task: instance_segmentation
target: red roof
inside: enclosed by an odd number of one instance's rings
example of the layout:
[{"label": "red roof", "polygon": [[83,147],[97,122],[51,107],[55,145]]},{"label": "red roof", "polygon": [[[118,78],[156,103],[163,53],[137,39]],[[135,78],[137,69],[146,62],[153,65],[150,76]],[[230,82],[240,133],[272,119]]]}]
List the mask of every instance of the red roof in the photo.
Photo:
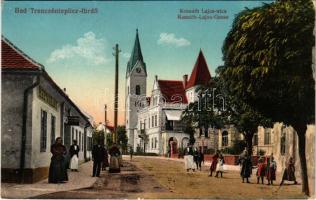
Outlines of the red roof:
[{"label": "red roof", "polygon": [[41,66],[41,65],[33,60],[6,39],[2,36],[1,43],[1,54],[2,58],[1,63],[1,68],[10,69],[17,69],[36,70],[42,67]]},{"label": "red roof", "polygon": [[202,52],[202,50],[200,50],[197,60],[193,69],[189,80],[187,84],[186,88],[189,88],[198,85],[205,85],[210,81],[211,77],[205,58]]},{"label": "red roof", "polygon": [[172,80],[158,80],[158,84],[161,92],[167,103],[187,103],[187,99],[185,93],[185,89],[182,81]]}]

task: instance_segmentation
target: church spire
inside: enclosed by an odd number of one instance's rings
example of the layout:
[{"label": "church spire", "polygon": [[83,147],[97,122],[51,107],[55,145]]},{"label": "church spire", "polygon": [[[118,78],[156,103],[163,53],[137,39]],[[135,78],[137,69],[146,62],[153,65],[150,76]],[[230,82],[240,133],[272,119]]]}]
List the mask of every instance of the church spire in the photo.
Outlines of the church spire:
[{"label": "church spire", "polygon": [[136,29],[136,36],[133,50],[130,58],[127,65],[127,73],[129,73],[134,67],[137,62],[140,61],[143,63],[144,63],[142,54],[141,49],[139,38],[138,29]]}]

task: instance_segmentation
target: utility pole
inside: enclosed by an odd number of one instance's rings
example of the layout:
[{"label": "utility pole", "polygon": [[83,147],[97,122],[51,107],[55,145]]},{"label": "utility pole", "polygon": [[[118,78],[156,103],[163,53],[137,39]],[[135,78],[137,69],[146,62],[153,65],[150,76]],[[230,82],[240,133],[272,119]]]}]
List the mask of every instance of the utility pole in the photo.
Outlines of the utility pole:
[{"label": "utility pole", "polygon": [[119,58],[119,54],[121,51],[118,44],[116,44],[113,48],[115,52],[114,51],[113,56],[115,56],[115,86],[114,103],[114,127],[113,142],[116,143],[117,143],[117,126],[118,102],[118,72]]},{"label": "utility pole", "polygon": [[104,114],[105,114],[104,118],[105,126],[107,125],[107,106],[105,103],[104,108]]}]

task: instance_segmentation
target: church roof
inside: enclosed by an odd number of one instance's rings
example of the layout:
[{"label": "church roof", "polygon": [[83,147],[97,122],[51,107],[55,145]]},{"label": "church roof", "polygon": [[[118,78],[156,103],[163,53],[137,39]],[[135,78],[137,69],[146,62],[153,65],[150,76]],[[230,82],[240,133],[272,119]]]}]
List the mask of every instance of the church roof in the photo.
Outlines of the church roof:
[{"label": "church roof", "polygon": [[127,73],[129,73],[134,67],[137,62],[140,61],[144,64],[144,69],[146,72],[146,67],[144,62],[143,59],[140,43],[139,39],[138,30],[137,28],[136,32],[136,36],[133,51],[132,49],[132,53],[127,65]]},{"label": "church roof", "polygon": [[185,89],[182,81],[172,80],[158,80],[158,84],[161,92],[167,103],[186,103],[188,102],[185,94]]},{"label": "church roof", "polygon": [[191,74],[190,78],[187,84],[186,88],[189,88],[198,85],[204,85],[208,83],[211,78],[210,72],[209,72],[207,64],[204,56],[202,50],[200,50],[199,54],[194,67]]},{"label": "church roof", "polygon": [[43,66],[35,61],[29,57],[21,50],[14,45],[8,40],[4,37],[2,35],[1,44],[1,58],[2,56],[1,63],[1,67],[2,69],[15,70],[17,69],[22,70],[38,70],[43,67]]}]

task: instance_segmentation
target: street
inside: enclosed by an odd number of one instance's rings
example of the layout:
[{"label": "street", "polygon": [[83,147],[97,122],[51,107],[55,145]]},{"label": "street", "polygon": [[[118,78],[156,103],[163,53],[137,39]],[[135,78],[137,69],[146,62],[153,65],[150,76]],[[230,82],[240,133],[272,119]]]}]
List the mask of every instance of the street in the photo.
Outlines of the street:
[{"label": "street", "polygon": [[301,192],[301,185],[292,185],[289,183],[279,188],[280,175],[277,176],[276,184],[272,186],[257,184],[254,174],[250,180],[251,184],[242,183],[238,171],[229,171],[223,174],[223,178],[208,177],[208,167],[204,166],[202,171],[186,173],[184,169],[183,163],[175,161],[163,159],[159,159],[150,157],[134,157],[132,162],[129,162],[129,159],[124,159],[123,166],[121,174],[110,174],[104,171],[101,176],[91,187],[68,191],[58,192],[36,196],[32,198],[55,198],[59,199],[66,198],[145,198],[228,198],[232,199],[251,198],[301,198],[305,198]]}]

